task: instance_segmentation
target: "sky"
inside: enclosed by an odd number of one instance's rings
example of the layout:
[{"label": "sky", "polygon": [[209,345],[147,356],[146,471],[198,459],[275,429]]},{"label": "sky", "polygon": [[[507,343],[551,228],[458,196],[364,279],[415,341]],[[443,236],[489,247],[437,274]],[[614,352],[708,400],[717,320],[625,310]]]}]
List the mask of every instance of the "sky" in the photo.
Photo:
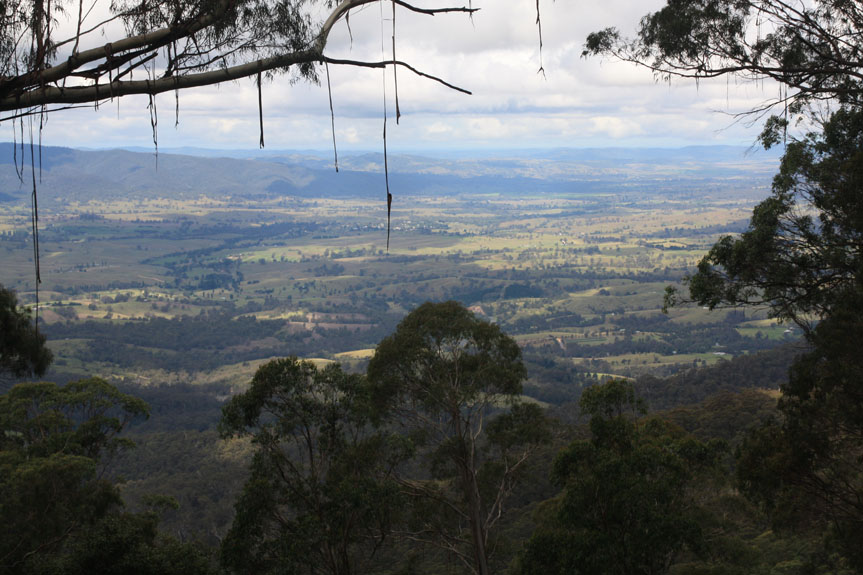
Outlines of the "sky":
[{"label": "sky", "polygon": [[[540,55],[534,0],[473,0],[472,6],[481,9],[471,19],[460,13],[425,17],[399,9],[396,18],[396,47],[398,59],[473,92],[469,97],[402,69],[398,73],[400,122],[394,123],[393,72],[338,66],[330,66],[336,140],[339,150],[381,150],[384,112],[388,113],[387,143],[390,153],[436,150],[496,150],[566,147],[673,147],[721,144],[751,146],[761,128],[735,119],[734,114],[748,110],[775,95],[775,88],[723,79],[699,84],[678,80],[671,83],[656,82],[651,73],[626,63],[580,56],[587,34],[612,25],[631,36],[641,16],[662,6],[662,0],[541,0],[543,47]],[[157,133],[159,148],[191,147],[257,149],[259,138],[257,92],[251,79],[180,93],[179,122],[176,127],[174,94],[157,97],[158,124]],[[282,76],[265,85],[263,95],[265,141],[268,149],[331,150],[333,137],[325,75],[322,84],[294,83]],[[129,97],[91,109],[64,111],[50,116],[43,133],[43,144],[76,147],[153,146],[147,98]],[[335,58],[382,60],[382,36],[389,45],[392,32],[391,7],[372,5],[351,16],[351,34],[343,22],[332,33],[326,53]],[[12,140],[11,125],[7,121],[5,138]]]}]

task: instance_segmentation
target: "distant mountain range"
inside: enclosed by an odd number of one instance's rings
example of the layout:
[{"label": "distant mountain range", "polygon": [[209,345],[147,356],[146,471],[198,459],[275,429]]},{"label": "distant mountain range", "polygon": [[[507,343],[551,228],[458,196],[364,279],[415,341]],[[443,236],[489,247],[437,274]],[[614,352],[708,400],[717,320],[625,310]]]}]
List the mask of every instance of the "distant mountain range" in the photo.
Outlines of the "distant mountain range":
[{"label": "distant mountain range", "polygon": [[[271,151],[180,149],[158,151],[140,149],[86,150],[43,146],[35,160],[40,198],[47,203],[123,198],[136,199],[163,197],[190,199],[200,196],[246,198],[284,196],[311,198],[353,197],[380,198],[384,193],[383,156],[379,153],[347,153],[340,155],[338,174],[331,155],[310,151]],[[779,153],[749,150],[743,147],[707,146],[675,149],[649,148],[561,149],[408,155],[404,154],[388,156],[391,189],[396,195],[501,194],[548,193],[552,194],[633,192],[657,190],[690,189],[697,181],[761,187],[768,184],[778,165]],[[30,148],[0,142],[0,203],[18,201],[28,196],[32,186]]]}]

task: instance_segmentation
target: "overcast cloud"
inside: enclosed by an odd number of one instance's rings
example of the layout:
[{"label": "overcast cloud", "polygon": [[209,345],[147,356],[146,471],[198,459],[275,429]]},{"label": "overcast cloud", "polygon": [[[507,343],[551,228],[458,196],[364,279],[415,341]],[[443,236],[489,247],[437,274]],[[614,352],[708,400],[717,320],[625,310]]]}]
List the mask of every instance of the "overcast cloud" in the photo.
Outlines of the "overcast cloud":
[{"label": "overcast cloud", "polygon": [[[649,72],[623,63],[581,58],[582,45],[588,33],[612,25],[632,33],[642,15],[663,5],[660,0],[604,0],[601,4],[580,0],[542,1],[543,50],[540,58],[533,0],[473,0],[473,6],[481,9],[472,20],[461,15],[440,15],[430,18],[399,10],[396,17],[397,58],[473,92],[469,97],[402,70],[398,73],[400,125],[394,125],[393,73],[345,67],[330,67],[337,141],[341,149],[380,150],[386,88],[389,148],[392,152],[427,149],[641,146],[679,146],[695,144],[752,145],[759,128],[734,121],[733,116],[773,96],[772,88],[728,82],[657,84]],[[258,143],[257,94],[251,79],[241,82],[181,93],[179,125],[174,128],[174,95],[165,94],[157,98],[159,147],[256,148]],[[325,77],[323,85],[291,84],[282,77],[265,86],[263,95],[266,147],[276,149],[327,149],[332,141]],[[93,109],[52,114],[42,137],[47,145],[104,147],[152,145],[146,98],[129,98]],[[326,53],[333,57],[381,60],[381,36],[390,45],[392,6],[372,6],[351,17],[352,42],[343,23],[332,36]],[[542,63],[546,75],[536,73]]]}]

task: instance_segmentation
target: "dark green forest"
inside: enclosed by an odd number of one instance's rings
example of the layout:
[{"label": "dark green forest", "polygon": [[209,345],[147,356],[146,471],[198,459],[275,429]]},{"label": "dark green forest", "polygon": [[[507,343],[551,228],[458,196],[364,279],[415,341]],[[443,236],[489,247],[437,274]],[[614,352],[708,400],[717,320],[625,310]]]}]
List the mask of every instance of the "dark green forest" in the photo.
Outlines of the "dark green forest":
[{"label": "dark green forest", "polygon": [[[322,369],[294,357],[263,364],[246,391],[223,403],[232,390],[197,386],[115,387],[95,378],[67,384],[21,383],[2,396],[4,493],[13,494],[4,505],[5,572],[126,572],[133,565],[148,572],[281,572],[288,566],[298,572],[538,572],[753,573],[856,572],[829,527],[792,521],[765,500],[776,486],[763,474],[764,448],[773,453],[783,415],[776,388],[787,384],[788,367],[805,349],[779,348],[664,378],[646,376],[635,381],[613,380],[588,386],[578,402],[544,410],[518,396],[527,374],[521,352],[510,337],[455,302],[421,305],[382,340],[367,373],[348,373],[335,364]],[[19,507],[51,493],[51,505],[34,516]]]}]

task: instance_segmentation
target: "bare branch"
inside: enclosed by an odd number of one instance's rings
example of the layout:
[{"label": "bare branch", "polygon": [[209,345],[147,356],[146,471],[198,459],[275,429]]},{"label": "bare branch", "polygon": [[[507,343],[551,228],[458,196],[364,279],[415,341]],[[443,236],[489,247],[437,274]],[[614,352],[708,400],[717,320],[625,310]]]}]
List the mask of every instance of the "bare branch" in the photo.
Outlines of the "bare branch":
[{"label": "bare branch", "polygon": [[403,67],[411,71],[417,75],[437,82],[451,89],[467,95],[472,95],[471,91],[452,84],[436,76],[422,72],[414,67],[405,62],[389,60],[374,62],[361,61],[324,57],[323,61],[331,64],[346,65],[359,67],[376,68],[378,69],[385,68],[390,65],[394,65]]}]

